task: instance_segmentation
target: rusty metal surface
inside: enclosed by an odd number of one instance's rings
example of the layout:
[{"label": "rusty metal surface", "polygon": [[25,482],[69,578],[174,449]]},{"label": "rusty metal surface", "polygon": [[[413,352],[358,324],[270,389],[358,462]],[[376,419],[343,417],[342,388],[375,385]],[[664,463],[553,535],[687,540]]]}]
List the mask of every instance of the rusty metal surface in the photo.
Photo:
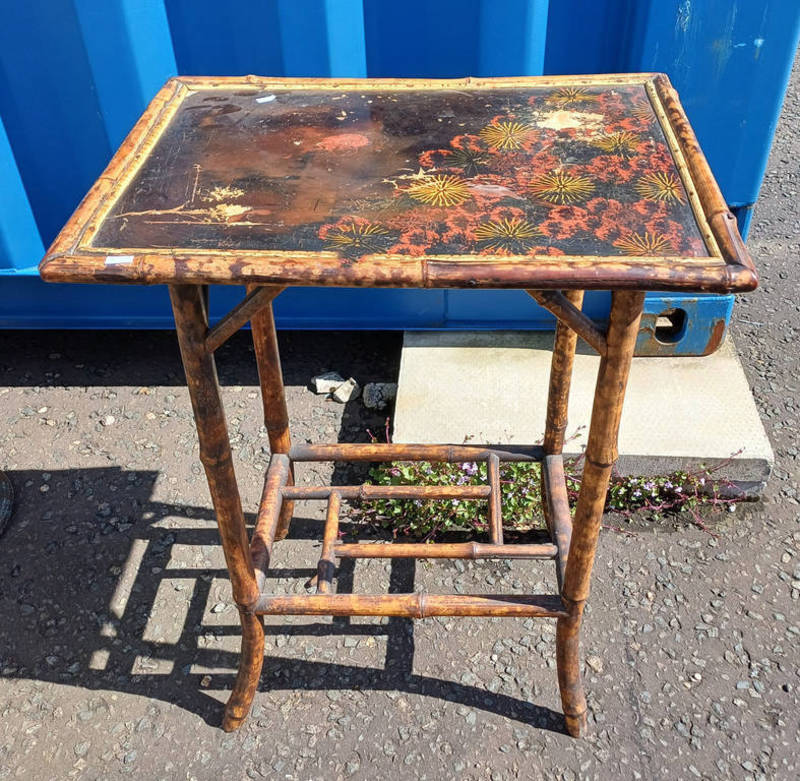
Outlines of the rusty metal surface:
[{"label": "rusty metal surface", "polygon": [[636,356],[660,357],[691,356],[705,356],[715,352],[724,339],[734,303],[734,296],[717,297],[713,299],[702,296],[662,296],[646,300],[635,351]]}]

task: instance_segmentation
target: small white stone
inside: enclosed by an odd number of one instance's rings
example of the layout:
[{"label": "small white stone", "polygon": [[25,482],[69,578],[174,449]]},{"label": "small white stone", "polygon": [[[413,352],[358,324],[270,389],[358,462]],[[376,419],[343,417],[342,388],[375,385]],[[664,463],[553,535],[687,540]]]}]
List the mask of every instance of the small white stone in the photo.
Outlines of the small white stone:
[{"label": "small white stone", "polygon": [[346,381],[339,385],[333,392],[332,397],[335,401],[342,403],[357,399],[361,393],[361,389],[357,382],[351,377]]},{"label": "small white stone", "polygon": [[379,410],[385,409],[395,398],[397,394],[397,383],[368,383],[364,386],[363,395],[364,404],[367,408]]},{"label": "small white stone", "polygon": [[595,672],[600,674],[603,670],[603,663],[602,659],[598,656],[590,656],[586,658],[586,664]]},{"label": "small white stone", "polygon": [[102,421],[101,421],[104,426],[109,426],[115,423],[115,417],[112,415],[108,415],[104,417]]},{"label": "small white stone", "polygon": [[336,372],[326,372],[312,378],[312,386],[316,394],[328,394],[333,392],[344,382],[344,378]]}]

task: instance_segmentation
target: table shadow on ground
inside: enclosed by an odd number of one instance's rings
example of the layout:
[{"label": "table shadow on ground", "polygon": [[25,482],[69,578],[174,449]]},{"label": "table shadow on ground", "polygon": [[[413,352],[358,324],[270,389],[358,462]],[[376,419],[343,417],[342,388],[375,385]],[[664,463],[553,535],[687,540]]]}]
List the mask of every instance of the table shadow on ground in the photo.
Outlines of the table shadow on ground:
[{"label": "table shadow on ground", "polygon": [[[0,543],[0,605],[8,619],[0,630],[0,673],[3,677],[36,680],[80,687],[91,691],[108,690],[148,697],[181,707],[216,727],[221,721],[222,707],[203,685],[204,674],[194,668],[221,668],[228,671],[213,673],[213,690],[230,691],[239,657],[235,652],[199,646],[198,637],[239,635],[235,611],[228,608],[234,625],[218,626],[205,624],[213,582],[227,578],[226,570],[172,566],[175,546],[198,546],[198,550],[211,551],[219,545],[211,508],[168,504],[152,500],[156,471],[132,471],[115,468],[52,471],[46,480],[42,472],[21,470],[8,472],[17,492],[17,504],[10,528]],[[352,623],[347,617],[299,624],[267,624],[267,634],[318,637],[334,635],[386,635],[386,655],[383,669],[267,655],[260,691],[350,689],[415,693],[475,708],[544,729],[563,732],[562,716],[548,708],[480,688],[413,672],[414,648],[413,620],[391,618],[384,624]],[[170,642],[157,642],[149,636],[160,588],[192,581],[180,618],[165,623]],[[414,560],[393,560],[389,577],[389,593],[414,591]],[[292,526],[292,539],[320,539],[322,526],[319,520],[297,517]],[[338,591],[345,593],[353,589],[353,561],[338,568]],[[308,578],[315,570],[311,568],[280,568],[269,573],[272,578]],[[181,528],[166,528],[164,518],[181,520]]]},{"label": "table shadow on ground", "polygon": [[[6,387],[121,386],[148,386],[185,387],[186,383],[175,330],[125,331],[26,331],[0,330],[0,384]],[[336,370],[345,377],[354,376],[362,385],[368,382],[395,381],[402,343],[402,332],[368,331],[345,332],[329,331],[278,331],[278,338],[285,385],[307,387],[312,377],[322,370]],[[255,386],[259,384],[251,334],[248,330],[240,330],[215,352],[221,386]]]}]

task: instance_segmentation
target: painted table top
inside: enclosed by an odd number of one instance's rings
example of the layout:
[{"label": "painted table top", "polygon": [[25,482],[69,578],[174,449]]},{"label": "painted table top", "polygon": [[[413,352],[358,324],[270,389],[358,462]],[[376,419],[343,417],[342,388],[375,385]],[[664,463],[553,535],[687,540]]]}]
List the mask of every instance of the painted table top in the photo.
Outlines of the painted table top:
[{"label": "painted table top", "polygon": [[160,282],[181,281],[499,287],[648,287],[720,290],[754,285],[752,268],[673,92],[663,77],[623,76],[440,82],[231,79],[178,79],[166,84],[45,258],[41,275],[53,280]]}]

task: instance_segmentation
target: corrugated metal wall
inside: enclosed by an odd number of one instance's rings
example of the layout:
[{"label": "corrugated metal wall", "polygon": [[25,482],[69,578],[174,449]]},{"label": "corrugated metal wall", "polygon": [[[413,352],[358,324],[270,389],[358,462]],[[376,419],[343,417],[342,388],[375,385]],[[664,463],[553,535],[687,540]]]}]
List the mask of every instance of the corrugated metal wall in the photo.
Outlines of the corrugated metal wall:
[{"label": "corrugated metal wall", "polygon": [[[677,87],[730,205],[746,208],[756,200],[800,28],[800,4],[785,0],[317,0],[5,0],[0,28],[0,282],[7,294],[0,306],[0,325],[167,325],[166,300],[155,291],[121,294],[119,304],[106,312],[91,289],[47,291],[34,274],[39,257],[107,162],[152,95],[173,74],[355,76],[443,76],[602,72],[650,70],[667,71]],[[511,294],[360,292],[356,314],[323,291],[299,291],[280,300],[278,313],[284,324],[297,326],[408,327],[520,325],[530,328],[548,322],[530,302]],[[492,314],[497,295],[506,296],[502,323]],[[594,313],[601,317],[605,303],[598,297]]]}]

